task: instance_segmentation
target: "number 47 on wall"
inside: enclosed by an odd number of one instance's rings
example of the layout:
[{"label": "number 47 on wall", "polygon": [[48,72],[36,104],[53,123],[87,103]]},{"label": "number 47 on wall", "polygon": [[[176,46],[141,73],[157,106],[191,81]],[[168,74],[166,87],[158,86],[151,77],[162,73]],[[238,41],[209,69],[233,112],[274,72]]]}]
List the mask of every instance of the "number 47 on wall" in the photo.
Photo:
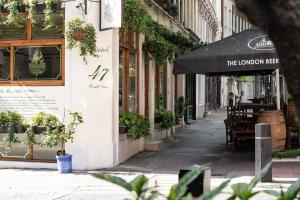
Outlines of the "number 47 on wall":
[{"label": "number 47 on wall", "polygon": [[91,74],[88,76],[92,78],[92,80],[96,80],[94,79],[99,78],[99,81],[101,81],[105,78],[107,74],[110,70],[111,69],[106,68],[102,68],[102,66],[100,65],[98,65],[97,69]]}]

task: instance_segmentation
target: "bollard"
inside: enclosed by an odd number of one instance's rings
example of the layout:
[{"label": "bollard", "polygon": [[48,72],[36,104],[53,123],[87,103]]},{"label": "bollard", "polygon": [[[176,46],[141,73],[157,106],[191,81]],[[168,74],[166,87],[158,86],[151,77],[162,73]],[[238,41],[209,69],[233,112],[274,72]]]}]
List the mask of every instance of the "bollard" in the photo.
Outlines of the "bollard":
[{"label": "bollard", "polygon": [[[266,165],[272,161],[272,140],[271,125],[265,123],[255,124],[255,175],[258,175]],[[261,180],[261,182],[272,182],[272,166],[269,171]]]},{"label": "bollard", "polygon": [[[192,182],[188,185],[188,188],[186,194],[191,193],[193,197],[200,197],[202,194],[210,191],[211,172],[211,169],[209,168],[203,172]],[[179,174],[179,179],[180,179],[186,174],[196,168],[194,167],[196,166],[190,166],[180,169]]]}]

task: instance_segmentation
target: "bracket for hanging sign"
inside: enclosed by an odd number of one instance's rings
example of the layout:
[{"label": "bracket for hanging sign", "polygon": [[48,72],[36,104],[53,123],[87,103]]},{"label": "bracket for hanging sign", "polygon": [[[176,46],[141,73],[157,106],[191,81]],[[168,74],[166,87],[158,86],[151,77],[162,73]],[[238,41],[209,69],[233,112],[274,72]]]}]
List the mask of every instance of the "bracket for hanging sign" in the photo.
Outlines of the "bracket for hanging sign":
[{"label": "bracket for hanging sign", "polygon": [[[87,15],[87,11],[88,1],[91,2],[99,3],[102,1],[98,0],[82,0],[82,2],[78,3],[79,4],[75,7],[77,8],[81,8],[84,14]],[[64,0],[61,2],[69,2],[76,1],[78,0]]]}]

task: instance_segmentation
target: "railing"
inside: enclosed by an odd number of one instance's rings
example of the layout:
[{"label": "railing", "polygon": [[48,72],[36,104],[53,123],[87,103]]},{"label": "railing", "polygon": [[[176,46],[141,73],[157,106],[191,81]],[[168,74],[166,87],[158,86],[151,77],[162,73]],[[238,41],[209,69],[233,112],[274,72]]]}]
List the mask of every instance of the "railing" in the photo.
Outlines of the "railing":
[{"label": "railing", "polygon": [[169,14],[174,17],[177,17],[178,15],[178,8],[176,4],[170,2],[172,1],[169,0],[152,0],[160,6]]},{"label": "railing", "polygon": [[213,6],[209,0],[200,0],[199,5],[199,12],[206,21],[208,21],[208,23],[213,30],[216,31],[218,30],[218,21],[217,16],[215,10]]}]

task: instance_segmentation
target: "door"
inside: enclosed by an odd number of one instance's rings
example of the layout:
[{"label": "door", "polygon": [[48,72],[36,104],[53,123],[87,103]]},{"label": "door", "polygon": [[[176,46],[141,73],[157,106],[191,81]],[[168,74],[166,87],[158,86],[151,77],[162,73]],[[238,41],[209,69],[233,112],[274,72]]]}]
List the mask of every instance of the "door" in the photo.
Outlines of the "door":
[{"label": "door", "polygon": [[186,123],[191,123],[192,120],[196,120],[196,75],[186,75],[186,99],[188,106],[187,105],[186,118]]}]

